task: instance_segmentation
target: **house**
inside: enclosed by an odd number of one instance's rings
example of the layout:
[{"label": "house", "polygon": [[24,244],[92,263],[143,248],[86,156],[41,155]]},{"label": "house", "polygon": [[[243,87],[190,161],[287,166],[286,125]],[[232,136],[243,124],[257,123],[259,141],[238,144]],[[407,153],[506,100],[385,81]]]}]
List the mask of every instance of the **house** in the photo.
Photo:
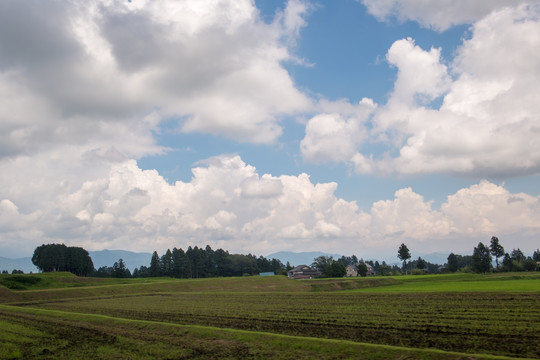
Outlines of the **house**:
[{"label": "house", "polygon": [[346,275],[347,277],[358,276],[358,272],[356,268],[356,266],[350,265],[346,267]]},{"label": "house", "polygon": [[375,275],[375,272],[372,266],[371,265],[366,263],[367,269],[367,273],[368,277],[370,275]]},{"label": "house", "polygon": [[[346,269],[347,273],[346,274],[347,277],[358,276],[357,266],[353,265],[349,265]],[[366,275],[370,276],[371,275],[375,275],[375,272],[373,268],[370,264],[366,263],[364,264],[367,266],[367,270]]]},{"label": "house", "polygon": [[311,279],[317,277],[321,275],[321,272],[316,269],[310,267],[306,265],[299,265],[287,272],[288,277],[292,279]]}]

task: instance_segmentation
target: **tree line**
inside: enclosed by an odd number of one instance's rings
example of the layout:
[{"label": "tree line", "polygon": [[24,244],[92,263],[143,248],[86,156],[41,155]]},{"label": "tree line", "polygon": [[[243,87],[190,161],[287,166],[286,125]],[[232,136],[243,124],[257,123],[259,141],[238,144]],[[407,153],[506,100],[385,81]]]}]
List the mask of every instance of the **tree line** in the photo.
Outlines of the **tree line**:
[{"label": "tree line", "polygon": [[130,273],[121,259],[111,267],[102,267],[96,270],[94,276],[101,277],[133,277],[137,278],[146,277],[198,278],[223,277],[254,275],[264,272],[273,272],[277,274],[286,274],[287,267],[279,259],[268,259],[262,256],[235,254],[231,254],[227,251],[222,249],[213,250],[208,244],[205,248],[193,247],[188,247],[185,251],[181,248],[168,249],[161,257],[155,250],[152,255],[149,266],[141,266]]},{"label": "tree line", "polygon": [[[505,251],[497,236],[492,236],[489,247],[481,242],[474,248],[470,261],[466,266],[469,266],[472,271],[479,273],[485,273],[490,271],[503,272],[536,271],[540,271],[540,250],[537,249],[532,256],[526,257],[522,251],[518,248],[513,250],[509,253]],[[448,258],[447,268],[451,272],[455,272],[460,269],[459,260],[459,255],[451,253]],[[495,258],[495,267],[493,267],[493,258]],[[502,258],[502,263],[499,265],[499,258]]]},{"label": "tree line", "polygon": [[[45,244],[35,248],[32,261],[41,272],[60,271],[68,271],[79,276],[110,277],[124,278],[131,277],[153,277],[198,278],[253,275],[263,272],[271,272],[285,275],[292,267],[288,262],[285,266],[279,259],[267,259],[263,256],[232,254],[222,249],[213,250],[208,244],[205,248],[194,247],[168,249],[161,257],[155,250],[152,255],[149,266],[140,266],[131,273],[121,258],[111,266],[103,266],[96,270],[87,251],[79,247],[69,247],[63,244]],[[341,257],[335,260],[327,255],[315,258],[311,266],[317,268],[324,277],[345,277],[347,266],[354,266],[360,276],[368,276],[368,264],[373,274],[385,276],[390,275],[469,271],[480,273],[491,272],[540,271],[540,250],[534,251],[533,255],[528,257],[518,248],[506,253],[497,236],[492,236],[489,247],[481,242],[474,249],[472,255],[457,255],[451,252],[444,266],[431,263],[419,257],[415,260],[408,261],[411,257],[409,249],[405,244],[401,244],[398,250],[398,258],[403,261],[402,267],[372,260],[365,261],[354,255]],[[11,273],[23,273],[19,269]],[[495,258],[495,267],[492,266]]]}]

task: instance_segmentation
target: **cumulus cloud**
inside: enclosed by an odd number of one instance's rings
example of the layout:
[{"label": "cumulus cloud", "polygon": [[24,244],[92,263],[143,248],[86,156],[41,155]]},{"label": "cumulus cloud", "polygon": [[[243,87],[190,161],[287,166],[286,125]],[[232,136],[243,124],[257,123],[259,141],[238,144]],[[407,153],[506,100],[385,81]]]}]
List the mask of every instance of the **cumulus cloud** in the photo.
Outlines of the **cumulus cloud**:
[{"label": "cumulus cloud", "polygon": [[134,160],[111,164],[108,173],[85,181],[78,186],[56,184],[50,179],[34,185],[33,192],[48,192],[47,196],[37,197],[30,203],[25,202],[26,194],[3,193],[0,202],[0,248],[29,252],[42,243],[61,242],[90,249],[127,248],[138,251],[159,251],[176,246],[185,248],[190,245],[221,247],[234,251],[264,254],[285,249],[322,250],[347,253],[386,248],[404,241],[415,247],[441,249],[449,240],[457,237],[467,240],[464,250],[468,252],[471,240],[485,239],[496,233],[502,238],[515,236],[534,237],[540,233],[540,220],[536,214],[540,209],[540,198],[521,193],[511,193],[502,186],[484,181],[455,193],[437,210],[431,202],[409,188],[397,190],[393,199],[375,202],[369,212],[361,211],[354,201],[347,201],[336,196],[337,183],[313,183],[307,174],[274,176],[270,174],[259,175],[255,168],[243,162],[239,156],[230,155],[212,158],[192,169],[193,177],[189,182],[168,183],[154,170],[141,170]]},{"label": "cumulus cloud", "polygon": [[273,23],[267,24],[260,20],[252,1],[145,1],[123,2],[96,0],[83,3],[76,1],[56,2],[48,4],[39,1],[7,2],[0,4],[0,157],[34,153],[45,147],[55,147],[59,144],[79,144],[87,142],[109,143],[101,140],[116,132],[137,132],[135,139],[147,139],[142,143],[134,139],[124,145],[127,157],[138,157],[163,151],[152,142],[151,134],[163,119],[178,119],[181,131],[209,133],[247,142],[272,143],[281,135],[280,117],[303,111],[311,106],[310,100],[296,88],[281,62],[293,59],[288,48],[290,40],[299,35],[307,5],[293,0]]},{"label": "cumulus cloud", "polygon": [[305,161],[316,163],[333,162],[349,162],[357,154],[358,148],[358,144],[362,142],[366,139],[368,132],[366,125],[368,118],[372,114],[376,107],[372,99],[364,98],[357,104],[349,104],[343,100],[333,102],[325,101],[321,101],[318,106],[324,113],[315,116],[308,120],[305,131],[305,136],[300,145],[301,153]]},{"label": "cumulus cloud", "polygon": [[456,0],[441,0],[434,2],[427,2],[423,0],[360,0],[366,7],[368,12],[381,21],[388,21],[394,18],[401,22],[409,20],[415,21],[424,27],[431,28],[441,32],[453,26],[463,24],[470,24],[482,18],[487,15],[492,11],[507,6],[514,6],[518,4],[527,2],[527,0],[502,0],[480,1]]},{"label": "cumulus cloud", "polygon": [[[537,174],[540,170],[540,149],[535,144],[539,134],[540,110],[540,55],[535,50],[540,47],[540,6],[531,3],[514,7],[507,7],[492,12],[472,25],[470,39],[464,40],[451,61],[446,63],[441,57],[441,49],[423,49],[410,38],[398,40],[389,48],[386,58],[389,64],[397,69],[397,77],[387,103],[379,106],[363,120],[364,135],[347,131],[342,115],[327,113],[313,117],[307,124],[305,137],[300,146],[305,159],[311,161],[316,157],[322,161],[339,161],[349,163],[358,173],[405,174],[443,173],[475,178],[506,178],[514,176]],[[319,135],[323,123],[334,126],[334,132],[326,131],[326,137]],[[377,151],[370,151],[370,144],[378,145]],[[326,146],[330,140],[336,150]]]}]

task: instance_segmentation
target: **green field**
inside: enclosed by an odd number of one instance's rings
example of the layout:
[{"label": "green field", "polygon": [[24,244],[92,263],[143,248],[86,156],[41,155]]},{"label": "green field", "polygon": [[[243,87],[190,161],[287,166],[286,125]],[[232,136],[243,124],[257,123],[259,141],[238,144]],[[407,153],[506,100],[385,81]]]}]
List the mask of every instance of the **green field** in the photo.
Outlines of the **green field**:
[{"label": "green field", "polygon": [[361,359],[393,359],[540,358],[540,274],[474,275],[470,274],[332,279],[296,281],[279,276],[180,280],[163,278],[155,279],[89,279],[60,274],[23,275],[33,280],[3,274],[0,279],[0,329],[0,358],[42,358],[46,359],[71,358],[162,358],[181,359],[204,358]]}]

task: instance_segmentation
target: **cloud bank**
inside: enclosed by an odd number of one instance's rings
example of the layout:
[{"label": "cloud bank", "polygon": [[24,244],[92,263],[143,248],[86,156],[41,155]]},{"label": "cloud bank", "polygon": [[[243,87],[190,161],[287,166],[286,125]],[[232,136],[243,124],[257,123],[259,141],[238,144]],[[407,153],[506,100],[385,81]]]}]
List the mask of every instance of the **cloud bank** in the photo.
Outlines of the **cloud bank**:
[{"label": "cloud bank", "polygon": [[307,174],[274,176],[270,174],[260,175],[254,167],[244,163],[239,156],[221,156],[210,159],[192,170],[192,181],[169,184],[155,170],[141,170],[133,160],[113,164],[107,174],[84,182],[79,188],[71,189],[67,186],[52,187],[47,183],[37,184],[36,192],[50,192],[30,204],[25,204],[25,193],[0,200],[0,247],[30,251],[43,242],[63,242],[91,249],[129,249],[141,251],[162,251],[167,248],[209,244],[235,251],[265,254],[281,250],[316,249],[346,253],[374,252],[407,241],[411,248],[435,249],[453,239],[461,239],[464,243],[454,243],[455,251],[469,251],[470,240],[485,240],[495,233],[502,239],[518,236],[536,235],[540,230],[540,198],[521,193],[511,193],[502,186],[484,181],[451,195],[439,209],[434,209],[431,202],[409,188],[397,190],[394,198],[373,203],[369,212],[360,211],[355,201],[347,201],[335,195],[337,183],[313,183]]}]

